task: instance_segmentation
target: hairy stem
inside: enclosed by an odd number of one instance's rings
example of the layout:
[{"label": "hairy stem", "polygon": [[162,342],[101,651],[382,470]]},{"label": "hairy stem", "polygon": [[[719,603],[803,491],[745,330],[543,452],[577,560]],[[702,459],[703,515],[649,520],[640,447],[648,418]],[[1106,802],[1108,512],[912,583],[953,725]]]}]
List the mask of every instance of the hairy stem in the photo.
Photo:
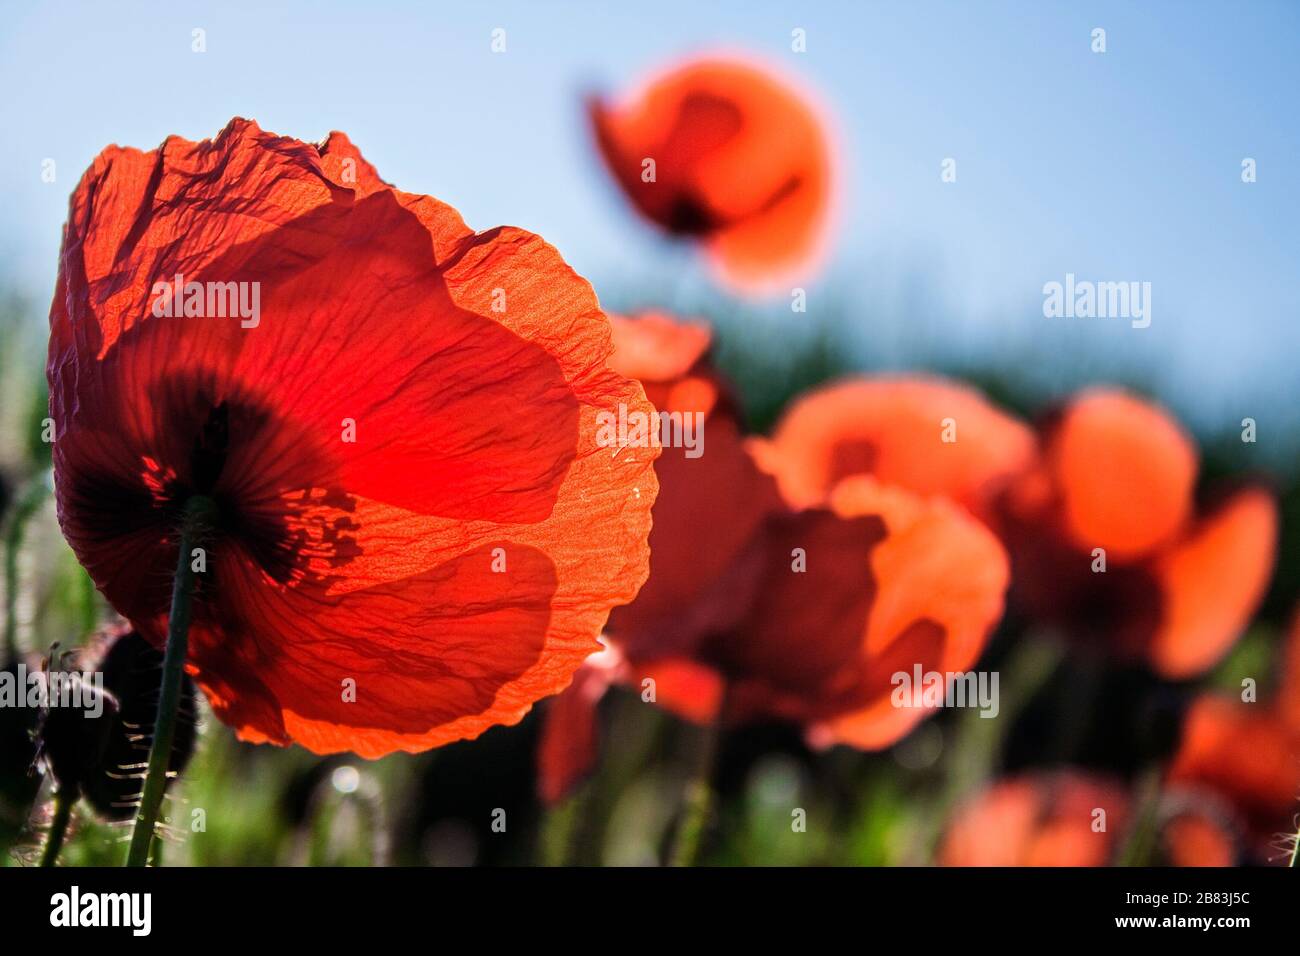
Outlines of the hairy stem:
[{"label": "hairy stem", "polygon": [[183,668],[186,659],[195,580],[191,552],[215,510],[212,499],[196,495],[187,502],[181,530],[177,567],[174,580],[158,707],[146,771],[126,864],[133,867],[146,866],[165,789],[182,689]]},{"label": "hairy stem", "polygon": [[54,867],[66,836],[71,816],[71,812],[76,800],[75,793],[61,787],[53,799],[54,813],[40,861],[40,867]]}]

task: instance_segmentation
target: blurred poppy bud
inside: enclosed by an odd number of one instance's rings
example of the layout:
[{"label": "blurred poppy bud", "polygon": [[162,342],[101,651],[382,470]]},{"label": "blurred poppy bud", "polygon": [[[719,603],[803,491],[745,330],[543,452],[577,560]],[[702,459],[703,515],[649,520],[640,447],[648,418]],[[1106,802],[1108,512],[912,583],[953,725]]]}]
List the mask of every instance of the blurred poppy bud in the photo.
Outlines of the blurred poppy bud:
[{"label": "blurred poppy bud", "polygon": [[[63,789],[72,789],[87,800],[99,815],[110,820],[129,820],[134,812],[151,743],[150,731],[156,714],[163,655],[132,629],[108,637],[97,668],[103,682],[88,683],[81,674],[69,678],[80,682],[83,693],[80,707],[49,707],[40,730],[41,753],[47,767]],[[189,677],[185,675],[168,771],[174,776],[182,772],[193,754],[197,731],[196,689]]]},{"label": "blurred poppy bud", "polygon": [[44,764],[57,783],[60,791],[69,794],[74,798],[80,795],[81,781],[96,771],[103,763],[114,718],[118,709],[117,702],[107,690],[77,673],[62,673],[46,668],[47,698],[39,726],[40,751]]}]

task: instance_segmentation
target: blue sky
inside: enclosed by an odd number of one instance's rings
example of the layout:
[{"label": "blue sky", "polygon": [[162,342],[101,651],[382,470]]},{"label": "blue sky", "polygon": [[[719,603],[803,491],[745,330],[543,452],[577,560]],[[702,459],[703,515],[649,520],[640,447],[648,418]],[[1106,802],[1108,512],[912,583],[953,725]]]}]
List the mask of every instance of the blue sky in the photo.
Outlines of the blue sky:
[{"label": "blue sky", "polygon": [[[655,67],[685,54],[730,49],[766,59],[816,90],[834,117],[842,150],[843,194],[830,268],[810,289],[810,313],[833,297],[837,316],[872,364],[919,365],[933,359],[1016,355],[1051,390],[1127,370],[1208,430],[1250,415],[1295,439],[1300,413],[1296,366],[1300,351],[1300,110],[1300,3],[868,3],[671,2],[369,3],[320,0],[310,3],[7,4],[1,44],[0,277],[44,304],[52,285],[67,194],[96,152],[110,141],[150,148],[172,132],[196,139],[213,134],[234,114],[253,116],[267,129],[308,140],[342,128],[392,183],[451,202],[477,229],[507,222],[543,233],[615,305],[622,289],[661,283],[666,272],[695,269],[630,216],[593,158],[580,111],[583,92],[625,89]],[[1051,320],[1042,317],[1042,285],[1070,272],[1087,279],[1151,281],[1153,325],[1138,331],[1119,321]],[[803,322],[779,299],[767,307],[773,322]],[[1242,157],[1258,161],[1258,183],[1240,182]],[[790,30],[806,29],[808,53],[790,51]],[[957,183],[940,182],[940,162],[957,159]],[[207,53],[191,53],[191,29],[206,30]],[[1090,31],[1107,30],[1107,53],[1091,52]],[[490,32],[506,29],[507,53],[491,53]],[[41,183],[41,161],[56,160],[57,182]]]}]

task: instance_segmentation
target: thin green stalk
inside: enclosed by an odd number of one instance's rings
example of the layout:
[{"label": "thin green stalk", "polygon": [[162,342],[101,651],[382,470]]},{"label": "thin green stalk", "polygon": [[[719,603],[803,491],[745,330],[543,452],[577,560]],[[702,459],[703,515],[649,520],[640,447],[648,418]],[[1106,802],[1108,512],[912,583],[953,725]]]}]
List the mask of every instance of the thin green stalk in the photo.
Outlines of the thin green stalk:
[{"label": "thin green stalk", "polygon": [[3,647],[9,659],[17,658],[19,651],[17,635],[18,560],[28,521],[43,503],[49,491],[46,475],[39,475],[28,483],[16,500],[5,531],[4,586],[5,601]]},{"label": "thin green stalk", "polygon": [[215,502],[203,496],[195,496],[186,503],[180,538],[177,568],[174,580],[158,707],[149,757],[126,865],[133,867],[146,866],[165,789],[177,719],[177,710],[181,696],[183,669],[187,655],[188,637],[195,580],[191,552],[215,510]]},{"label": "thin green stalk", "polygon": [[384,803],[382,790],[377,780],[367,775],[363,775],[360,785],[352,797],[358,809],[364,825],[369,831],[369,857],[368,865],[374,867],[383,867],[391,865],[391,848],[386,809]]},{"label": "thin green stalk", "polygon": [[627,786],[660,748],[669,723],[665,711],[642,700],[638,693],[615,691],[608,725],[603,729],[610,745],[601,747],[599,761],[591,776],[564,805],[549,812],[543,840],[546,865],[588,865],[600,863],[611,815]]},{"label": "thin green stalk", "polygon": [[54,867],[65,839],[76,798],[72,792],[61,788],[53,797],[54,813],[40,862],[40,867]]},{"label": "thin green stalk", "polygon": [[1288,865],[1290,868],[1300,868],[1300,830],[1293,836],[1293,844]]},{"label": "thin green stalk", "polygon": [[687,786],[682,810],[669,859],[669,865],[676,867],[694,866],[715,801],[713,781],[727,700],[726,687],[714,720],[704,729],[697,752],[696,765]]},{"label": "thin green stalk", "polygon": [[933,860],[947,822],[957,801],[987,783],[1003,760],[1007,735],[1020,716],[1057,671],[1065,655],[1064,648],[1057,642],[1040,635],[1024,635],[1010,650],[1001,668],[999,711],[997,718],[985,718],[977,708],[968,708],[955,721],[953,742],[946,746],[945,776],[906,861],[911,865],[920,865]]},{"label": "thin green stalk", "polygon": [[1116,855],[1117,865],[1125,867],[1149,866],[1157,847],[1159,823],[1162,771],[1158,763],[1148,768],[1141,776],[1135,789],[1137,794],[1135,817],[1125,839],[1118,848]]},{"label": "thin green stalk", "polygon": [[563,867],[569,862],[583,816],[582,811],[584,802],[590,795],[592,784],[588,780],[574,794],[558,804],[547,809],[543,818],[539,842],[541,865],[551,867]]}]

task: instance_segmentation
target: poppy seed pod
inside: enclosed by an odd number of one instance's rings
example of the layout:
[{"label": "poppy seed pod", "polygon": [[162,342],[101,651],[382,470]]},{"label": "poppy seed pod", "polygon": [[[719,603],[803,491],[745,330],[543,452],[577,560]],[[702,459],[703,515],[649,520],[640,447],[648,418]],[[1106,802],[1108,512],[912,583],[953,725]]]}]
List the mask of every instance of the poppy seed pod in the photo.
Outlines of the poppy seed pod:
[{"label": "poppy seed pod", "polygon": [[[130,820],[137,805],[143,769],[148,757],[161,680],[162,655],[137,633],[126,629],[105,639],[94,672],[103,680],[92,683],[79,674],[68,675],[77,685],[81,696],[72,699],[77,706],[49,706],[43,715],[39,735],[42,758],[61,790],[84,798],[101,817],[111,820]],[[169,766],[168,783],[185,768],[194,752],[197,734],[197,698],[193,682],[185,675]]]},{"label": "poppy seed pod", "polygon": [[[140,778],[148,758],[161,681],[163,655],[133,630],[112,638],[100,665],[106,690],[118,702],[111,715],[111,725],[99,766],[81,778],[82,795],[102,817],[117,820],[129,819],[133,815],[140,788]],[[181,694],[168,769],[170,786],[172,776],[182,773],[193,755],[197,739],[198,694],[191,679],[183,675]]]},{"label": "poppy seed pod", "polygon": [[[102,768],[118,709],[117,700],[107,690],[83,679],[82,674],[66,674],[67,682],[62,691],[51,690],[49,700],[41,718],[39,732],[40,750],[45,766],[58,785],[59,790],[75,798],[80,795],[82,781],[94,775]],[[71,696],[62,703],[53,699],[65,691]],[[65,675],[47,674],[51,680]]]}]

